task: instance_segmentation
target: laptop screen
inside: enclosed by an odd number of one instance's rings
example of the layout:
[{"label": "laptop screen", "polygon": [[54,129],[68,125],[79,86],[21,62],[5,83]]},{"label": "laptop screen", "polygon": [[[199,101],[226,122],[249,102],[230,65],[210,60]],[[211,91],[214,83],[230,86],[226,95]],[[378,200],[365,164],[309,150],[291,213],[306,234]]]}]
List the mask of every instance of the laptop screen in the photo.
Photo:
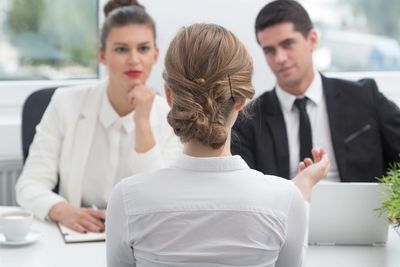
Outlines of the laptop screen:
[{"label": "laptop screen", "polygon": [[310,217],[309,244],[314,245],[384,245],[387,240],[388,232],[388,223],[385,217],[379,217],[377,212],[373,210],[381,205],[383,188],[378,183],[320,183],[315,186],[313,190],[310,208]]}]

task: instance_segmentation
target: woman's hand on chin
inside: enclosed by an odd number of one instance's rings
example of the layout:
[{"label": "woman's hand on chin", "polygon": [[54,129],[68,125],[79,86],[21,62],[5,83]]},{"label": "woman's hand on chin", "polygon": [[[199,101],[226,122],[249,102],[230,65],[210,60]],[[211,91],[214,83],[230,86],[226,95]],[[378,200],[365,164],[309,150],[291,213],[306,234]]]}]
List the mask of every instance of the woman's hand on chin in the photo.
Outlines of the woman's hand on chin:
[{"label": "woman's hand on chin", "polygon": [[134,118],[136,125],[140,125],[144,124],[149,123],[150,114],[152,106],[156,93],[155,91],[149,88],[144,85],[136,85],[128,94],[128,99],[129,103],[133,106],[135,111]]},{"label": "woman's hand on chin", "polygon": [[129,93],[128,96],[129,103],[133,105],[135,111],[133,119],[135,123],[135,133],[136,131],[135,140],[135,151],[138,153],[145,153],[150,150],[156,145],[155,141],[151,127],[150,120],[150,115],[152,107],[156,93],[154,90],[150,89],[144,85],[135,86]]}]

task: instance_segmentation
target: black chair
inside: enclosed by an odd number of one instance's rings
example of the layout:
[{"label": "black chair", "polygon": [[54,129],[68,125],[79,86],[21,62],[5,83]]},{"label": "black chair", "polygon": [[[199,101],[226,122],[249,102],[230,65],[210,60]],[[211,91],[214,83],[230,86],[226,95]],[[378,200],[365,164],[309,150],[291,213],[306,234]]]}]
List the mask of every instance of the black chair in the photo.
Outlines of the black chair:
[{"label": "black chair", "polygon": [[[47,88],[36,91],[29,95],[25,101],[23,106],[21,127],[22,139],[23,161],[25,162],[27,158],[29,153],[29,149],[35,135],[36,131],[36,127],[39,123],[48,105],[53,94],[58,87],[53,88]],[[58,193],[59,189],[59,176],[58,181],[56,186],[52,191]]]},{"label": "black chair", "polygon": [[33,140],[34,136],[36,132],[36,127],[39,123],[48,105],[53,94],[57,88],[46,88],[34,92],[26,99],[23,106],[22,117],[22,125],[21,123],[23,158],[24,163],[28,156],[29,152],[29,148]]}]

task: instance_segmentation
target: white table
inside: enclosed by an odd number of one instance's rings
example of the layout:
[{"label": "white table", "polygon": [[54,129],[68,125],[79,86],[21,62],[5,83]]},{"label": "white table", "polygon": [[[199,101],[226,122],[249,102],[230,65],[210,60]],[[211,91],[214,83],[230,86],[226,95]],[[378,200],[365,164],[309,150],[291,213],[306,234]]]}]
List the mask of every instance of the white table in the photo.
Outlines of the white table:
[{"label": "white table", "polygon": [[359,246],[309,246],[306,264],[306,267],[385,267],[400,267],[400,236],[390,227],[389,232],[388,241],[385,247]]},{"label": "white table", "polygon": [[[105,267],[106,265],[105,243],[103,242],[82,243],[72,244],[65,244],[57,226],[53,223],[40,221],[35,219],[32,226],[32,230],[37,230],[41,232],[41,238],[36,242],[26,246],[18,247],[4,246],[0,245],[0,266],[3,267],[88,267]],[[0,207],[0,212],[11,208]]]},{"label": "white table", "polygon": [[[33,224],[33,229],[40,231],[42,235],[40,240],[33,244],[22,247],[12,247],[0,246],[0,267],[51,267],[55,266],[60,267],[88,267],[92,266],[101,267],[106,266],[105,246],[105,242],[70,244],[65,244],[58,229],[55,224],[35,220]],[[306,267],[400,267],[400,238],[394,230],[390,229],[388,242],[385,247],[340,246],[310,246],[308,250],[307,262]],[[0,212],[10,208],[0,207]]]}]

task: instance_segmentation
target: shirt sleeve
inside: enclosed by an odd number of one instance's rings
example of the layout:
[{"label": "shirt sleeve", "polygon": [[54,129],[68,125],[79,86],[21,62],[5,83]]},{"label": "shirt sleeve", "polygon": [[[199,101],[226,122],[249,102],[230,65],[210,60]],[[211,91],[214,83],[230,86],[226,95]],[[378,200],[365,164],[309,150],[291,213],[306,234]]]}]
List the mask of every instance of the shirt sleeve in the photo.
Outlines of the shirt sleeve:
[{"label": "shirt sleeve", "polygon": [[136,265],[133,253],[133,249],[129,241],[128,217],[126,211],[123,199],[123,193],[121,183],[115,187],[115,188],[111,194],[107,207],[106,220],[106,248],[107,266],[118,267],[135,267]]},{"label": "shirt sleeve", "polygon": [[168,123],[166,118],[169,111],[169,108],[164,98],[157,96],[156,97],[153,104],[152,112],[150,117],[152,129],[156,144],[148,151],[144,153],[140,153],[134,152],[134,158],[132,162],[135,166],[133,175],[144,172],[166,167],[170,165],[182,152],[182,145],[171,127]]},{"label": "shirt sleeve", "polygon": [[400,110],[398,106],[393,102],[388,99],[379,91],[377,85],[373,79],[371,82],[371,87],[373,88],[373,92],[375,101],[375,105],[379,119],[380,135],[382,139],[383,152],[384,156],[386,162],[396,162],[400,160]]},{"label": "shirt sleeve", "polygon": [[150,150],[144,153],[139,153],[135,151],[133,153],[133,158],[132,163],[135,165],[134,172],[132,175],[156,169],[165,167],[165,162],[163,158],[163,154],[161,152],[160,145],[156,143]]},{"label": "shirt sleeve", "polygon": [[305,235],[307,234],[307,217],[306,205],[304,200],[299,190],[296,188],[288,214],[286,239],[284,244],[279,254],[275,267],[285,267],[289,266],[294,267],[298,267],[302,266],[305,261],[306,252],[307,246],[307,239]]},{"label": "shirt sleeve", "polygon": [[64,109],[60,109],[60,99],[58,89],[54,94],[40,122],[36,128],[36,132],[33,141],[29,150],[29,154],[20,177],[16,185],[16,195],[17,203],[24,208],[32,211],[38,218],[42,219],[46,218],[51,207],[58,203],[66,200],[62,197],[51,190],[57,185],[59,160],[59,157],[61,149],[64,129],[62,127],[64,123],[63,116]]}]

